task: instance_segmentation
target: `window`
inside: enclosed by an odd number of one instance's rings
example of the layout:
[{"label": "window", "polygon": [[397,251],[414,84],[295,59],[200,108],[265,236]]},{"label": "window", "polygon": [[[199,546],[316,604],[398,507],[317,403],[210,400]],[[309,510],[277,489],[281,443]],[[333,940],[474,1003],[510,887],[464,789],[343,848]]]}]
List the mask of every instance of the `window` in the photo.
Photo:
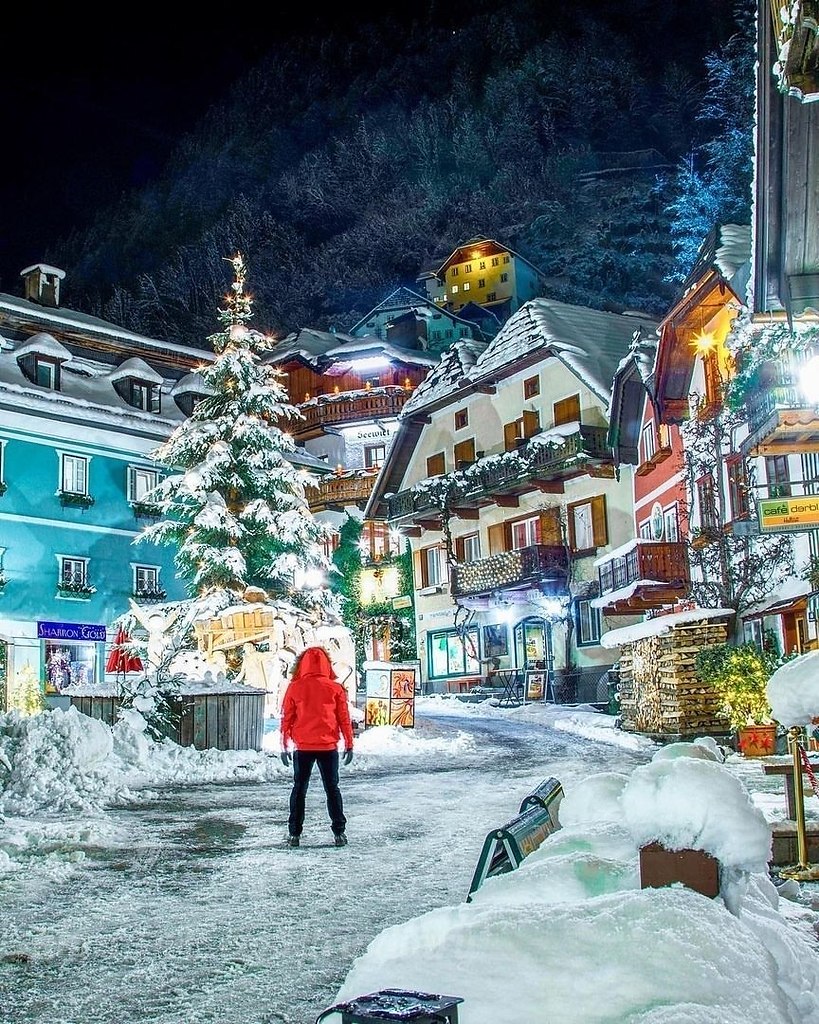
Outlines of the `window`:
[{"label": "window", "polygon": [[729,502],[730,511],[732,520],[748,519],[750,513],[750,506],[748,496],[748,485],[744,460],[740,456],[726,458],[728,484]]},{"label": "window", "polygon": [[6,442],[0,439],[0,493],[4,492],[5,486],[5,448]]},{"label": "window", "polygon": [[599,495],[587,500],[573,503],[567,506],[567,512],[569,531],[569,545],[573,552],[589,551],[604,546],[608,541],[605,496]]},{"label": "window", "polygon": [[664,537],[667,542],[678,542],[680,538],[678,505],[675,503],[663,510],[664,532]]},{"label": "window", "polygon": [[127,501],[132,502],[139,502],[144,500],[146,495],[159,484],[160,476],[157,470],[133,466],[129,466],[127,480]]},{"label": "window", "polygon": [[499,261],[498,257],[492,257],[491,262],[492,267],[496,267],[499,265]]},{"label": "window", "polygon": [[792,492],[789,471],[788,456],[784,455],[766,456],[765,461],[769,497],[773,498],[780,497],[790,497]]},{"label": "window", "polygon": [[721,404],[722,398],[722,383],[719,370],[718,354],[715,348],[706,352],[703,358],[703,364],[705,376],[705,401],[708,408]]},{"label": "window", "polygon": [[144,411],[160,413],[160,390],[158,385],[130,379],[126,401],[133,407]]},{"label": "window", "polygon": [[456,444],[453,451],[454,457],[454,462],[456,470],[462,470],[473,464],[476,459],[475,441],[473,437]]},{"label": "window", "polygon": [[519,549],[540,543],[541,531],[541,523],[539,515],[511,523],[511,533],[512,549],[515,550]]},{"label": "window", "polygon": [[469,263],[465,265],[465,273],[471,273],[472,271],[472,265],[473,264]]},{"label": "window", "polygon": [[524,399],[530,399],[540,394],[540,386],[539,377],[537,375],[524,380]]},{"label": "window", "polygon": [[456,431],[457,430],[465,428],[468,424],[468,410],[464,409],[455,413],[454,422]]},{"label": "window", "polygon": [[518,419],[504,425],[504,439],[506,451],[513,451],[522,446],[522,442],[538,433],[540,428],[539,412],[524,410],[523,415]]},{"label": "window", "polygon": [[459,290],[458,285],[452,285],[451,288],[451,294],[455,295],[456,294],[457,294]]},{"label": "window", "polygon": [[87,573],[88,559],[71,556],[60,556],[60,578],[59,583],[60,587],[83,589],[88,586],[88,578]]},{"label": "window", "polygon": [[463,633],[455,630],[430,631],[427,635],[428,669],[430,678],[442,678],[459,675],[480,675],[478,628],[472,626]]},{"label": "window", "polygon": [[478,281],[478,288],[483,290],[486,286],[486,282],[485,278],[479,278]]},{"label": "window", "polygon": [[[810,453],[803,453],[801,456],[803,487],[805,494],[814,494],[819,493],[819,453],[812,452]],[[810,531],[812,535],[816,531]]]},{"label": "window", "polygon": [[133,591],[135,596],[155,600],[164,600],[165,594],[160,585],[160,568],[156,566],[142,565],[135,565],[132,567],[133,573]]},{"label": "window", "polygon": [[60,489],[65,493],[85,495],[88,493],[88,459],[84,457],[65,454],[61,456]]},{"label": "window", "polygon": [[450,271],[450,276],[454,278],[454,277],[458,276],[458,268],[457,266],[453,266]]},{"label": "window", "polygon": [[640,539],[648,540],[652,540],[653,536],[651,520],[649,519],[640,523],[638,532]]},{"label": "window", "polygon": [[59,364],[56,360],[50,359],[37,355],[34,362],[34,382],[38,385],[54,390],[59,390]]},{"label": "window", "polygon": [[479,263],[479,270],[484,270],[486,266],[486,262],[482,259]]},{"label": "window", "polygon": [[591,601],[577,601],[576,608],[576,628],[577,642],[579,646],[599,643],[601,632],[601,619],[600,610],[591,606]]},{"label": "window", "polygon": [[386,456],[386,445],[370,445],[364,447],[364,464],[366,469],[375,469],[380,468],[384,461]]},{"label": "window", "polygon": [[508,254],[503,256],[503,263],[505,264],[509,264],[510,262],[510,257]]},{"label": "window", "polygon": [[500,274],[500,281],[503,283],[508,281],[508,274],[504,272]]},{"label": "window", "polygon": [[463,291],[465,292],[470,290],[471,286],[470,282],[464,282],[463,285]]},{"label": "window", "polygon": [[708,474],[699,479],[696,484],[700,521],[701,529],[712,531],[718,527],[714,482],[713,477]]},{"label": "window", "polygon": [[555,426],[576,422],[580,422],[581,411],[580,410],[580,400],[579,393],[554,403],[553,406],[553,415]]},{"label": "window", "polygon": [[642,462],[648,462],[652,459],[656,452],[656,439],[655,426],[653,420],[646,423],[642,428],[641,445],[642,450],[641,454],[642,458]]},{"label": "window", "polygon": [[496,292],[489,292],[486,297],[486,301],[491,302],[495,301],[497,297]]},{"label": "window", "polygon": [[443,547],[436,545],[420,549],[420,568],[421,572],[420,587],[423,588],[443,585],[447,579],[447,568],[445,560],[445,551]]},{"label": "window", "polygon": [[478,532],[474,532],[457,538],[455,543],[456,549],[456,558],[460,563],[473,562],[479,560],[481,556],[480,549],[480,537]]},{"label": "window", "polygon": [[445,452],[440,452],[427,458],[426,464],[427,476],[431,477],[445,474]]}]

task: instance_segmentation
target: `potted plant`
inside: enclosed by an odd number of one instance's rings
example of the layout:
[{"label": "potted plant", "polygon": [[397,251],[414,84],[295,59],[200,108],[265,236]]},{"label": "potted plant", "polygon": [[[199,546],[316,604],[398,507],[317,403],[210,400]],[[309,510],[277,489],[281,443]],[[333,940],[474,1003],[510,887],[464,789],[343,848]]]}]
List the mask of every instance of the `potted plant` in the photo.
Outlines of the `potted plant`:
[{"label": "potted plant", "polygon": [[721,712],[736,735],[737,749],[745,756],[767,756],[775,753],[777,728],[767,696],[767,682],[782,660],[771,646],[761,650],[754,644],[733,645],[726,642],[703,649],[696,656],[695,665],[697,676],[705,683],[710,684],[721,699]]}]

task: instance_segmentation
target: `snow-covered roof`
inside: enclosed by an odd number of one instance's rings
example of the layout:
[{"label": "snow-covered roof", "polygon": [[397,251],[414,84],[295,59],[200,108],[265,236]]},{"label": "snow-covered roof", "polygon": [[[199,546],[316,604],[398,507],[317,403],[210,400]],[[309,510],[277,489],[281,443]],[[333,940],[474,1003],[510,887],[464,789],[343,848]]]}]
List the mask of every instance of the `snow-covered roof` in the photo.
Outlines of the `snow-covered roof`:
[{"label": "snow-covered roof", "polygon": [[212,389],[207,386],[201,373],[197,371],[184,375],[170,390],[170,395],[175,396],[185,394],[208,394],[212,393]]},{"label": "snow-covered roof", "polygon": [[47,274],[56,276],[61,280],[65,278],[65,271],[59,268],[43,263],[36,263],[25,268],[20,272],[20,276],[24,276],[35,270],[40,270]]},{"label": "snow-covered roof", "polygon": [[15,358],[20,358],[29,354],[45,355],[67,363],[72,359],[72,353],[48,332],[38,332],[32,336],[24,343],[15,348]]},{"label": "snow-covered roof", "polygon": [[486,344],[464,341],[456,342],[415,392],[403,411],[405,416],[444,399],[458,390],[480,383],[497,381],[498,377],[514,370],[515,364],[527,360],[537,353],[559,359],[607,405],[610,400],[611,385],[617,366],[628,353],[636,332],[656,329],[657,321],[647,315],[634,313],[620,314],[559,302],[546,298],[536,298],[526,303],[507,321],[493,340]]},{"label": "snow-covered roof", "polygon": [[769,594],[761,601],[748,607],[742,614],[742,618],[750,618],[759,617],[769,611],[773,614],[775,609],[807,596],[812,593],[812,588],[806,580],[794,577],[789,577],[775,590]]},{"label": "snow-covered roof", "polygon": [[125,360],[114,370],[109,375],[110,382],[133,378],[151,383],[159,384],[163,383],[163,377],[158,373],[142,359],[138,357],[134,357]]},{"label": "snow-covered roof", "polygon": [[611,649],[643,639],[663,635],[676,626],[711,619],[729,619],[736,613],[730,608],[719,608],[713,609],[698,608],[665,615],[662,615],[635,625],[623,627],[603,634],[600,641],[601,646],[607,649]]},{"label": "snow-covered roof", "polygon": [[432,367],[437,364],[438,358],[420,351],[395,345],[371,335],[349,340],[328,350],[324,354],[325,358],[337,362],[343,362],[365,358],[369,355],[381,355],[390,360]]}]

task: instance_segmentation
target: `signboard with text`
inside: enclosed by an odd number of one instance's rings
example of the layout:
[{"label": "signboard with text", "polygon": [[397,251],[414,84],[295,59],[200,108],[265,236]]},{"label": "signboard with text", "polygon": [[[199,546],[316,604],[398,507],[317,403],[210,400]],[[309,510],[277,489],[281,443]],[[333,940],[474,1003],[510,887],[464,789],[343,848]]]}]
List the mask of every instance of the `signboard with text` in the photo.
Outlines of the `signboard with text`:
[{"label": "signboard with text", "polygon": [[765,532],[795,532],[819,528],[819,495],[807,495],[798,497],[786,497],[774,499],[764,499],[759,502],[759,513],[760,531]]},{"label": "signboard with text", "polygon": [[43,621],[37,621],[37,639],[64,641],[106,642],[106,626],[98,624],[70,623]]}]

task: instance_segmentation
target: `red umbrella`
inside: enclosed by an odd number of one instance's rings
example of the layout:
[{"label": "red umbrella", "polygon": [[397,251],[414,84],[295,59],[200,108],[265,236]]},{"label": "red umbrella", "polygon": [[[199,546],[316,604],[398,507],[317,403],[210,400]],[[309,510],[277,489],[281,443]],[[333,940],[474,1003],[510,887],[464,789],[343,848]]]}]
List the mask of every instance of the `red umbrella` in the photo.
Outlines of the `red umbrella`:
[{"label": "red umbrella", "polygon": [[141,659],[128,648],[132,641],[123,627],[119,627],[106,663],[106,672],[120,674],[143,671],[143,665]]}]

